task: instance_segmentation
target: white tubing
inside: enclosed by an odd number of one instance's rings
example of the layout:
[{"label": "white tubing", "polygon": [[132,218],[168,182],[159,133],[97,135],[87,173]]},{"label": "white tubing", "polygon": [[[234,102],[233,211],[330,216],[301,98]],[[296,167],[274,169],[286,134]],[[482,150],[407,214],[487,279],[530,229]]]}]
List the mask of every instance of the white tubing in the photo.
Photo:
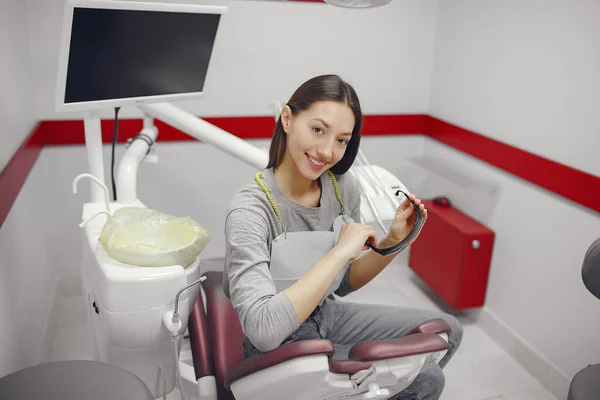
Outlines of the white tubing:
[{"label": "white tubing", "polygon": [[[122,157],[118,168],[116,182],[118,202],[125,204],[131,204],[137,202],[137,173],[139,165],[146,156],[149,146],[145,139],[137,139],[132,141],[130,145]],[[147,121],[147,118],[144,118],[144,127],[140,133],[148,136],[154,142],[156,139],[158,132],[157,128],[152,126],[152,123]]]},{"label": "white tubing", "polygon": [[89,222],[101,214],[105,214],[109,217],[112,215],[108,212],[104,211],[100,211],[95,214],[79,224],[79,227],[82,228],[86,226]]}]

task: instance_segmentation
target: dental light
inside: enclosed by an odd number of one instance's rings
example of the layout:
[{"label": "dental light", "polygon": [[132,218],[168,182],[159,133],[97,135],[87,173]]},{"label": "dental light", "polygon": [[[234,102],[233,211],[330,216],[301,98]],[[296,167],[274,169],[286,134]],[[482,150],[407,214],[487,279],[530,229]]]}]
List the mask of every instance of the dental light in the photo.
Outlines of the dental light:
[{"label": "dental light", "polygon": [[392,0],[323,0],[328,4],[341,7],[350,8],[373,8],[383,6],[389,4]]}]

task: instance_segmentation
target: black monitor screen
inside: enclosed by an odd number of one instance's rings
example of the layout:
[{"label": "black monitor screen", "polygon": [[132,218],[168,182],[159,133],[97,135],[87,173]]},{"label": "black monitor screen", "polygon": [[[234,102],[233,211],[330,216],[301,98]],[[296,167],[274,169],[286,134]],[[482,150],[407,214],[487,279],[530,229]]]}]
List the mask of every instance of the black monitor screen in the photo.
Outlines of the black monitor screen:
[{"label": "black monitor screen", "polygon": [[69,103],[198,92],[202,92],[221,14],[101,9],[74,8],[64,102]]}]

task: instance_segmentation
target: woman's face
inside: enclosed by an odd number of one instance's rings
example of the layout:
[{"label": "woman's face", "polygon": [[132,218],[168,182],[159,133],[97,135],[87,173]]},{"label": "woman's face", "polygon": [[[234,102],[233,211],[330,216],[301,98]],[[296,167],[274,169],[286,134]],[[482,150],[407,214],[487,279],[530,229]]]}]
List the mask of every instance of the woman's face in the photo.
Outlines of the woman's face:
[{"label": "woman's face", "polygon": [[341,160],[344,155],[355,124],[354,114],[349,106],[343,103],[334,101],[318,101],[304,111],[292,116],[291,110],[286,105],[282,113],[282,123],[287,136],[286,151],[296,165],[300,173],[308,179],[315,180],[324,172],[332,167]]}]

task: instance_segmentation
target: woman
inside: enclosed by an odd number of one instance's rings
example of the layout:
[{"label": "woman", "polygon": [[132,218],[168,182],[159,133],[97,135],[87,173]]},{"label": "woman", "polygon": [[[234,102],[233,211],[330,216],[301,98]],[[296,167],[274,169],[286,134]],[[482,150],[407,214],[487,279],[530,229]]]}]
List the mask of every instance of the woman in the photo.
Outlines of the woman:
[{"label": "woman", "polygon": [[[414,226],[416,213],[409,202],[401,204],[387,236],[378,242],[373,228],[360,222],[360,192],[358,184],[347,172],[354,161],[360,144],[362,116],[359,100],[353,88],[334,74],[312,78],[298,88],[284,108],[277,122],[271,146],[269,165],[236,193],[228,207],[225,232],[226,246],[224,289],[239,317],[245,335],[244,352],[247,358],[273,349],[283,344],[299,340],[327,338],[334,343],[335,359],[346,359],[353,345],[363,341],[399,338],[405,335],[418,325],[432,318],[444,318],[452,328],[447,355],[438,365],[423,371],[407,389],[397,395],[396,399],[438,399],[444,387],[443,368],[456,350],[462,336],[461,325],[451,316],[433,311],[377,305],[365,305],[335,300],[333,293],[343,296],[367,284],[392,261],[395,255],[382,256],[371,250],[358,259],[362,251],[368,250],[367,243],[382,248],[391,247],[404,239]],[[427,211],[420,200],[410,196],[426,218]]]}]

